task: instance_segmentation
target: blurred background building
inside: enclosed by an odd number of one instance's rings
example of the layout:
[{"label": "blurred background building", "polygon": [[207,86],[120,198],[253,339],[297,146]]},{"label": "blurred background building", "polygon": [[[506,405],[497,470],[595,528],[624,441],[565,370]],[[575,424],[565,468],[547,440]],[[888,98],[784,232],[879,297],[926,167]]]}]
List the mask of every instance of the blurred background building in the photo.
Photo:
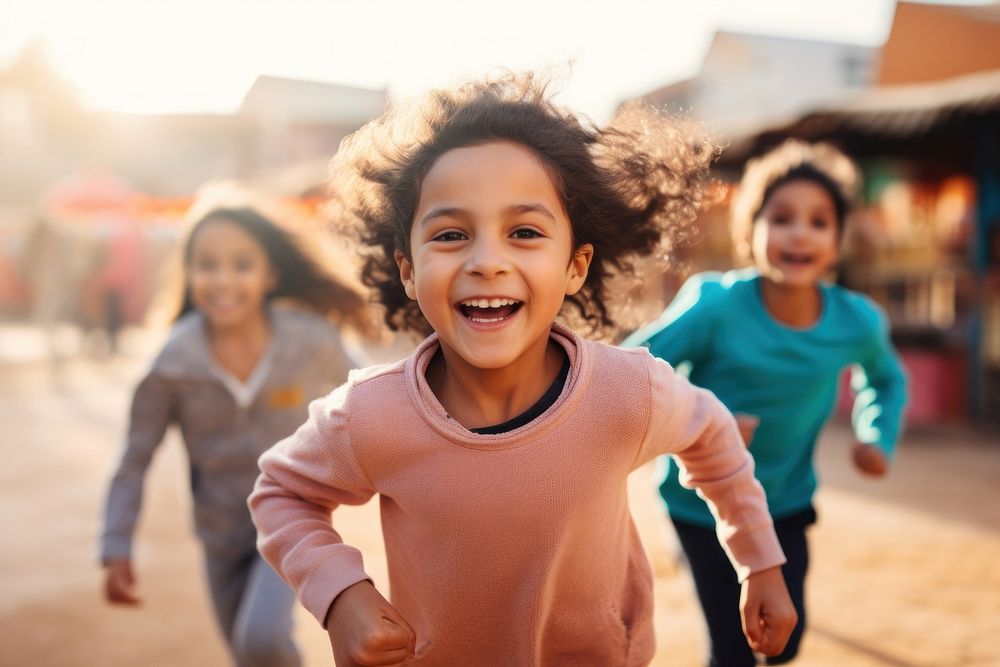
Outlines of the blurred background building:
[{"label": "blurred background building", "polygon": [[[977,7],[899,2],[888,39],[881,49],[753,35],[717,33],[698,76],[649,92],[640,98],[660,106],[685,109],[721,135],[726,147],[716,168],[723,182],[736,183],[746,162],[790,137],[834,143],[858,162],[865,176],[860,205],[849,226],[840,281],[873,297],[885,307],[892,322],[893,338],[912,377],[909,423],[931,423],[969,417],[1000,421],[1000,15],[1000,4]],[[692,246],[685,255],[686,271],[730,268],[732,258],[725,200],[702,217],[703,242]]]},{"label": "blurred background building", "polygon": [[[667,81],[637,98],[699,119],[720,136],[726,147],[716,169],[722,183],[735,183],[746,161],[790,136],[833,142],[859,162],[865,176],[862,198],[847,238],[841,281],[874,297],[890,314],[894,337],[912,376],[911,423],[972,419],[1000,421],[1000,50],[1000,4],[972,6],[899,2],[885,43],[880,48],[720,29],[709,43],[700,71],[685,80]],[[43,44],[32,42],[0,74],[0,321],[31,321],[53,327],[62,322],[112,334],[123,325],[140,322],[155,290],[163,260],[179,236],[183,217],[200,185],[210,181],[237,179],[292,203],[304,218],[317,216],[328,162],[343,137],[384,110],[389,91],[269,76],[257,78],[234,113],[143,114],[96,111],[82,104],[76,90],[49,65]],[[732,267],[725,198],[701,218],[701,240],[684,251],[678,273],[664,277],[663,299],[690,271]]]},{"label": "blurred background building", "polygon": [[81,105],[72,86],[52,71],[42,44],[33,41],[10,66],[0,70],[0,262],[0,318],[31,321],[49,327],[68,322],[88,330],[103,331],[112,344],[121,326],[141,323],[154,296],[164,261],[180,236],[186,212],[200,186],[208,182],[240,180],[276,198],[289,200],[303,217],[315,216],[328,163],[343,138],[382,111],[387,100],[387,91],[261,75],[249,89],[238,111],[232,114],[131,114],[88,110]]}]

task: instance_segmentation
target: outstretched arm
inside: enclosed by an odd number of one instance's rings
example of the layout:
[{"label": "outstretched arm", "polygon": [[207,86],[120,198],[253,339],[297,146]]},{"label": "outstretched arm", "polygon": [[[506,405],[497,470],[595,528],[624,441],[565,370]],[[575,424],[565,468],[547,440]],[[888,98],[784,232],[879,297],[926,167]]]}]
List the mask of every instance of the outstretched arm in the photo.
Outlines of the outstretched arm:
[{"label": "outstretched arm", "polygon": [[906,397],[906,378],[895,350],[890,341],[888,323],[883,313],[876,306],[871,306],[872,332],[862,357],[851,372],[851,386],[855,396],[852,414],[852,425],[857,441],[852,450],[852,456],[855,466],[863,473],[878,477],[883,476],[886,472],[897,441]]},{"label": "outstretched arm", "polygon": [[780,570],[785,558],[774,531],[763,490],[753,475],[753,463],[734,418],[710,392],[695,387],[676,375],[660,360],[649,359],[652,404],[650,426],[638,463],[662,453],[674,454],[682,467],[681,482],[704,498],[716,519],[717,533],[742,585],[741,611],[745,632],[752,649],[774,656],[783,650],[797,621],[797,615]]},{"label": "outstretched arm", "polygon": [[163,380],[153,375],[147,375],[140,383],[134,393],[126,442],[108,491],[105,507],[99,557],[104,567],[104,595],[106,600],[114,604],[138,605],[141,601],[136,588],[136,578],[131,558],[133,535],[141,508],[145,474],[171,420],[172,404],[169,389]]},{"label": "outstretched arm", "polygon": [[751,573],[784,564],[784,556],[774,532],[763,489],[754,477],[754,465],[733,416],[711,392],[694,386],[684,378],[677,376],[664,361],[646,356],[650,382],[650,419],[647,434],[634,466],[638,466],[662,454],[673,454],[681,466],[681,481],[686,487],[695,489],[707,502],[716,518],[719,537],[742,582]]}]

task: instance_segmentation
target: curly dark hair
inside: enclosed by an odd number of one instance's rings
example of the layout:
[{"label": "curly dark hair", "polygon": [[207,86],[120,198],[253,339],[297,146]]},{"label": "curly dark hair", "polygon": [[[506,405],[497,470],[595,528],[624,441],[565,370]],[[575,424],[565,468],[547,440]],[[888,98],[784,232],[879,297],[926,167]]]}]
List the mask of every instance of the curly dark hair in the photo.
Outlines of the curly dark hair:
[{"label": "curly dark hair", "polygon": [[[189,264],[194,240],[201,229],[214,221],[224,221],[235,225],[250,235],[262,246],[277,277],[277,285],[266,296],[267,300],[284,299],[293,301],[340,324],[346,324],[364,332],[370,331],[372,327],[368,304],[360,289],[324,269],[321,260],[313,255],[307,244],[294,234],[252,207],[216,207],[201,215],[189,229],[183,248],[182,262],[186,268]],[[195,308],[185,281],[181,303],[174,316],[175,320]]]},{"label": "curly dark hair", "polygon": [[606,334],[615,324],[608,307],[608,281],[613,274],[629,271],[631,258],[650,254],[676,237],[695,218],[701,206],[704,180],[711,162],[718,154],[717,145],[699,132],[691,122],[637,106],[622,109],[609,127],[600,128],[551,102],[548,81],[534,74],[506,73],[497,77],[468,83],[451,90],[436,90],[409,104],[394,106],[345,140],[332,163],[330,213],[334,222],[356,232],[361,241],[364,255],[362,282],[375,290],[389,328],[427,334],[431,329],[418,307],[404,292],[393,253],[398,250],[409,256],[410,231],[423,179],[437,159],[449,150],[499,141],[513,142],[532,150],[546,167],[571,221],[574,245],[592,244],[595,255],[581,291],[566,298],[591,333]]},{"label": "curly dark hair", "polygon": [[730,208],[731,229],[736,253],[743,260],[749,259],[751,237],[753,225],[770,197],[779,187],[793,181],[805,180],[817,184],[827,192],[835,208],[838,236],[842,238],[848,214],[855,196],[859,177],[858,169],[849,158],[832,145],[824,143],[811,144],[790,138],[773,150],[748,162]]}]

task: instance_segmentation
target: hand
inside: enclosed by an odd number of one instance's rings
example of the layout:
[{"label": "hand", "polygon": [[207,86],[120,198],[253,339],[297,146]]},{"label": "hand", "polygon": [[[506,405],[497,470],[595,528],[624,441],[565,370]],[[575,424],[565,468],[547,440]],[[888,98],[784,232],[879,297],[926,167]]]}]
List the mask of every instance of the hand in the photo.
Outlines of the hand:
[{"label": "hand", "polygon": [[741,435],[746,446],[749,448],[755,432],[761,420],[755,415],[744,413],[733,413]]},{"label": "hand", "polygon": [[140,605],[141,600],[136,593],[136,582],[130,558],[117,558],[109,560],[105,564],[104,594],[107,601],[113,604],[120,604],[132,606]]},{"label": "hand", "polygon": [[774,567],[750,575],[742,584],[741,597],[741,615],[744,633],[752,650],[769,656],[778,655],[783,651],[798,620],[798,616],[787,589],[780,567]]},{"label": "hand", "polygon": [[874,477],[884,477],[888,470],[888,461],[886,455],[877,447],[871,444],[855,443],[852,449],[852,456],[855,467],[864,474]]},{"label": "hand", "polygon": [[335,663],[339,667],[397,665],[412,657],[415,650],[415,633],[394,607],[377,591],[370,581],[366,580],[349,587],[340,593],[332,604],[326,620]]}]

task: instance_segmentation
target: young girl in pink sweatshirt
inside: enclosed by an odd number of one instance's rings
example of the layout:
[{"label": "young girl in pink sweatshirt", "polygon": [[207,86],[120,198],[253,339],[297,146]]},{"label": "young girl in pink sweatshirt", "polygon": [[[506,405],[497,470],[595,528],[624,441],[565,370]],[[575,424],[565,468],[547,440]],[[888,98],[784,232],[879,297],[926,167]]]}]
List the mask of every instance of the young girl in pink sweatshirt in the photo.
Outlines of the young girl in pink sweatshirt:
[{"label": "young girl in pink sweatshirt", "polygon": [[[675,454],[684,469],[684,483],[700,491],[714,510],[722,543],[742,582],[744,627],[752,649],[769,655],[781,651],[797,618],[779,569],[784,560],[752,463],[730,413],[708,392],[694,387],[644,350],[623,350],[585,339],[554,319],[562,313],[598,334],[613,325],[606,302],[610,272],[625,269],[628,256],[652,253],[671,228],[688,221],[700,201],[700,181],[715,150],[652,112],[633,111],[633,124],[597,130],[547,100],[544,86],[529,76],[512,76],[432,93],[414,107],[393,109],[346,140],[335,160],[333,204],[337,218],[359,228],[368,251],[362,278],[379,293],[389,326],[429,334],[412,355],[400,362],[353,372],[346,384],[311,405],[308,423],[260,457],[261,475],[249,500],[261,551],[328,631],[337,665],[646,665],[654,655],[652,576],[627,506],[627,475],[660,454]],[[390,603],[371,584],[358,550],[344,543],[331,525],[331,511],[341,504],[363,504],[378,493],[392,590]]]}]

